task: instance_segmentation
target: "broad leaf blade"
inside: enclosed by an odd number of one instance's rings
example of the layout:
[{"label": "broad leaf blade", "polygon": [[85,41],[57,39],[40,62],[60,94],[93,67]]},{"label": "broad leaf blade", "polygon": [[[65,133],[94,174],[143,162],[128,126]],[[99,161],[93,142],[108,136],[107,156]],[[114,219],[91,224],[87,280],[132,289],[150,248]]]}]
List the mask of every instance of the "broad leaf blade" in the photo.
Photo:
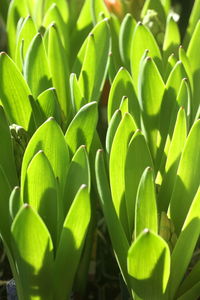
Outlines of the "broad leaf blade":
[{"label": "broad leaf blade", "polygon": [[113,203],[109,185],[106,172],[103,154],[102,150],[98,150],[96,157],[95,167],[97,182],[98,192],[100,197],[101,203],[105,218],[108,228],[114,251],[123,277],[125,281],[130,288],[129,276],[127,270],[127,263],[126,261],[129,245],[128,241],[121,223],[116,213]]},{"label": "broad leaf blade", "polygon": [[170,214],[174,224],[177,233],[180,232],[182,226],[190,206],[199,186],[199,178],[198,173],[199,175],[200,161],[200,151],[198,151],[198,144],[200,137],[200,122],[199,120],[194,123],[191,129],[185,144],[178,168],[175,184],[172,195],[170,203]]},{"label": "broad leaf blade", "polygon": [[53,24],[53,26],[51,26],[49,30],[48,53],[48,59],[52,80],[53,85],[56,90],[57,95],[64,121],[67,123],[70,120],[71,108],[69,89],[69,68],[67,60],[65,51],[63,47],[56,28]]},{"label": "broad leaf blade", "polygon": [[199,282],[196,284],[189,290],[184,294],[178,298],[176,299],[179,300],[189,300],[187,299],[193,300],[197,300],[199,298],[200,290],[200,282]]},{"label": "broad leaf blade", "polygon": [[111,149],[113,140],[117,129],[122,118],[122,114],[120,110],[116,110],[113,115],[109,123],[107,132],[106,137],[106,150],[107,154],[110,154]]},{"label": "broad leaf blade", "polygon": [[[79,87],[83,95],[87,102],[91,102],[93,100],[92,97],[91,99],[93,91],[95,82],[96,68],[96,54],[94,35],[90,33],[87,39],[87,45],[84,59],[83,63],[79,77],[78,82]],[[98,99],[93,99],[95,100],[97,100]]]},{"label": "broad leaf blade", "polygon": [[[193,254],[194,250],[200,234],[200,214],[199,210],[200,202],[200,187],[195,196],[188,213],[183,226],[179,237],[177,241],[174,249],[172,253],[171,262],[171,270],[170,279],[169,292],[169,296],[173,299],[182,280],[186,271]],[[184,255],[182,255],[183,247],[184,249]],[[187,247],[184,246],[187,244]]]},{"label": "broad leaf blade", "polygon": [[187,50],[187,56],[188,56],[191,68],[193,80],[193,93],[192,114],[192,119],[194,120],[195,117],[198,109],[199,107],[199,95],[200,91],[199,84],[200,75],[200,71],[198,67],[200,63],[200,60],[198,55],[199,51],[200,44],[199,40],[200,28],[200,21],[199,21],[196,26],[195,30],[192,36],[189,46]]},{"label": "broad leaf blade", "polygon": [[28,48],[24,63],[24,76],[31,90],[34,97],[36,97],[42,92],[47,89],[51,87],[51,76],[49,70],[48,62],[43,41],[41,34],[37,34],[33,39]]},{"label": "broad leaf blade", "polygon": [[27,170],[24,187],[23,192],[22,190],[24,203],[30,204],[33,209],[38,213],[43,220],[47,227],[50,233],[54,246],[57,242],[57,233],[58,229],[57,226],[58,222],[57,218],[58,212],[57,186],[57,183],[51,166],[43,151],[39,151],[33,158],[30,163]]},{"label": "broad leaf blade", "polygon": [[76,114],[83,105],[87,103],[82,94],[82,92],[79,86],[78,81],[76,75],[77,74],[72,73],[70,76],[70,88],[71,102],[73,107],[73,111],[74,115]]},{"label": "broad leaf blade", "polygon": [[150,150],[153,158],[155,160],[157,149],[156,145],[157,143],[159,132],[159,119],[162,101],[165,89],[165,86],[161,76],[153,60],[148,56],[143,63],[140,71],[138,87],[138,96],[140,105],[142,112],[142,125],[148,144]]},{"label": "broad leaf blade", "polygon": [[174,16],[169,15],[167,19],[166,29],[165,34],[163,46],[163,49],[165,58],[166,58],[173,53],[177,54],[178,52],[178,48],[180,44],[181,37],[180,36],[179,28],[176,22],[173,17]]},{"label": "broad leaf blade", "polygon": [[53,299],[52,291],[49,287],[49,283],[52,287],[53,280],[52,276],[53,258],[53,248],[51,238],[47,229],[41,219],[38,215],[30,206],[26,204],[22,208],[16,217],[11,229],[12,233],[13,241],[13,250],[20,276],[21,281],[23,286],[23,290],[24,298],[32,298],[41,297],[44,299]]},{"label": "broad leaf blade", "polygon": [[122,61],[127,70],[130,70],[130,61],[131,45],[133,34],[136,26],[136,22],[133,18],[131,14],[127,14],[124,18],[121,24],[119,36],[119,48]]},{"label": "broad leaf blade", "polygon": [[135,216],[135,205],[137,193],[138,188],[141,177],[145,169],[149,166],[153,169],[153,164],[150,152],[146,143],[144,136],[140,131],[136,131],[136,132],[130,142],[128,148],[125,165],[125,193],[127,209],[128,218],[129,222],[130,232],[133,233],[134,224]]},{"label": "broad leaf blade", "polygon": [[150,229],[152,232],[157,233],[158,231],[158,223],[157,212],[156,197],[153,171],[151,168],[147,167],[143,173],[138,187],[136,200],[135,213],[135,238],[137,238],[142,231],[146,228]]},{"label": "broad leaf blade", "polygon": [[129,100],[129,110],[130,112],[133,116],[135,122],[136,122],[137,126],[140,126],[140,116],[138,100],[136,96],[134,88],[133,81],[129,73],[126,69],[122,68],[120,68],[120,69],[116,75],[112,84],[111,87],[109,95],[108,104],[108,122],[111,120],[112,116],[117,109],[119,109],[120,104],[123,96],[127,96]]},{"label": "broad leaf blade", "polygon": [[90,220],[91,214],[90,199],[87,186],[81,186],[65,219],[58,249],[56,255],[54,270],[55,278],[54,287],[55,285],[55,298],[63,300],[70,296],[71,291],[74,277],[81,255],[87,231]]},{"label": "broad leaf blade", "polygon": [[10,234],[11,218],[9,212],[9,199],[11,192],[12,191],[7,178],[1,166],[0,167],[0,188],[1,192],[0,199],[0,233],[2,238],[4,242],[7,246],[10,246]]},{"label": "broad leaf blade", "polygon": [[161,54],[158,46],[152,34],[147,27],[142,24],[143,23],[138,23],[135,29],[134,34],[132,39],[131,54],[130,58],[131,60],[131,70],[133,78],[135,89],[137,93],[139,70],[140,62],[143,55],[147,48],[149,50],[149,54],[154,60],[157,65],[157,66],[160,71],[162,69],[161,58]]},{"label": "broad leaf blade", "polygon": [[189,25],[188,25],[186,34],[184,38],[184,45],[187,49],[187,47],[193,36],[195,28],[199,20],[200,16],[200,2],[199,0],[195,0],[194,3],[192,11],[190,15],[189,21]]},{"label": "broad leaf blade", "polygon": [[23,23],[20,31],[17,38],[15,54],[15,61],[20,70],[22,71],[23,67],[23,64],[25,56],[31,41],[37,33],[36,27],[33,20],[29,15],[24,21]]},{"label": "broad leaf blade", "polygon": [[92,141],[96,127],[98,115],[97,112],[97,102],[90,102],[82,107],[75,116],[71,123],[70,124],[66,132],[65,137],[66,142],[68,145],[72,155],[73,154],[74,154],[78,148],[82,145],[86,145],[87,151],[89,152]]},{"label": "broad leaf blade", "polygon": [[169,277],[170,273],[170,252],[168,246],[164,240],[160,237],[146,228],[132,245],[129,250],[128,255],[128,271],[131,277],[132,283],[132,288],[140,298],[145,299],[149,299],[160,300],[165,292]]},{"label": "broad leaf blade", "polygon": [[159,211],[167,211],[174,185],[177,171],[180,159],[181,153],[186,141],[187,133],[187,128],[185,112],[184,108],[180,108],[175,125],[173,134],[168,150],[164,152],[164,160],[166,163],[164,167],[164,171],[161,170],[161,177],[163,174],[162,182],[157,181],[157,183],[162,183],[158,194],[158,205]]},{"label": "broad leaf blade", "polygon": [[22,191],[25,182],[25,178],[28,166],[33,157],[39,150],[43,150],[49,161],[52,167],[55,176],[58,182],[59,197],[61,197],[60,204],[60,210],[59,214],[61,214],[61,221],[63,216],[62,199],[66,177],[68,169],[69,163],[69,155],[68,148],[65,141],[64,136],[59,126],[56,121],[52,117],[39,127],[32,137],[28,145],[24,154],[22,165],[21,177],[21,181]]},{"label": "broad leaf blade", "polygon": [[134,121],[130,114],[126,113],[122,119],[119,125],[114,138],[113,141],[110,156],[109,166],[109,170],[111,190],[113,201],[117,216],[118,216],[128,237],[130,238],[130,234],[128,224],[127,214],[127,210],[125,198],[125,165],[128,148],[128,144],[136,128]]},{"label": "broad leaf blade", "polygon": [[[68,25],[66,25],[63,19],[60,11],[58,8],[58,0],[56,4],[53,0],[53,3],[45,14],[43,22],[43,25],[48,31],[48,27],[52,25],[53,24],[55,24],[58,31],[58,34],[60,39],[62,43],[62,47],[64,47],[66,56],[69,57],[70,51],[69,31]],[[64,2],[67,4],[67,3],[65,0]]]},{"label": "broad leaf blade", "polygon": [[85,146],[80,146],[79,148],[74,155],[71,162],[69,166],[69,168],[66,181],[64,199],[65,202],[64,207],[65,214],[67,213],[79,189],[83,184],[87,185],[88,189],[89,192],[90,190],[90,171],[88,155]]},{"label": "broad leaf blade", "polygon": [[0,83],[1,81],[0,90],[0,97],[4,107],[7,116],[10,123],[14,123],[20,125],[25,128],[26,131],[29,128],[31,115],[31,106],[29,100],[29,96],[31,93],[27,84],[24,79],[22,75],[15,64],[9,56],[4,53],[1,53],[0,60]]},{"label": "broad leaf blade", "polygon": [[[166,85],[166,89],[163,97],[160,114],[160,140],[158,140],[158,148],[157,157],[156,161],[158,166],[160,163],[166,140],[169,130],[170,124],[172,129],[173,128],[172,123],[171,124],[173,114],[170,113],[173,112],[177,106],[177,98],[179,91],[183,78],[187,77],[187,76],[182,63],[178,61],[172,70],[168,78]],[[175,112],[174,123],[175,123],[176,118],[176,114]]]},{"label": "broad leaf blade", "polygon": [[93,23],[95,24],[99,22],[97,21],[100,21],[100,17],[103,15],[104,18],[110,16],[109,12],[106,6],[104,1],[98,0],[92,0],[91,3],[91,11],[93,19]]},{"label": "broad leaf blade", "polygon": [[7,120],[3,109],[1,105],[0,108],[0,142],[1,140],[0,149],[0,164],[6,175],[8,179],[9,183],[12,188],[19,183],[18,182],[18,181],[16,169],[14,158],[13,149],[10,132]]},{"label": "broad leaf blade", "polygon": [[56,92],[54,88],[50,88],[41,93],[37,98],[38,102],[37,102],[40,108],[42,114],[43,120],[43,122],[47,120],[48,118],[53,117],[54,117],[58,124],[61,125],[61,113],[60,108],[57,97]]},{"label": "broad leaf blade", "polygon": [[10,56],[14,58],[16,45],[16,41],[17,25],[18,22],[21,17],[26,17],[28,14],[27,2],[26,4],[25,1],[19,0],[13,0],[10,4],[8,12],[7,21],[8,42]]}]

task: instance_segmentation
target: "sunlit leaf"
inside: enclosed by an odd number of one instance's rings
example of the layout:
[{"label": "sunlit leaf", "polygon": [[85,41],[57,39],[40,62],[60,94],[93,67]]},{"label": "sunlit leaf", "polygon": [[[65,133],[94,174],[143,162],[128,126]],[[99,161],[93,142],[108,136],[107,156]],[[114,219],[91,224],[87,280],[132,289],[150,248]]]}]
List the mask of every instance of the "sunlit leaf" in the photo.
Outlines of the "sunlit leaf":
[{"label": "sunlit leaf", "polygon": [[9,56],[5,53],[1,53],[0,58],[0,83],[1,81],[0,90],[0,97],[5,110],[7,116],[10,123],[14,123],[22,126],[26,130],[29,128],[31,115],[31,106],[29,100],[29,96],[31,93],[27,84],[24,79],[22,75],[15,64]]},{"label": "sunlit leaf", "polygon": [[143,173],[146,168],[149,167],[153,168],[153,164],[150,152],[143,134],[139,131],[136,131],[131,140],[129,144],[126,158],[125,167],[125,194],[126,200],[127,210],[130,232],[133,233],[134,222],[135,218],[135,205],[137,192],[140,180]]},{"label": "sunlit leaf", "polygon": [[119,125],[114,137],[110,154],[109,169],[110,180],[112,199],[113,197],[113,202],[117,215],[121,222],[128,237],[130,238],[130,234],[128,225],[127,210],[125,198],[125,165],[126,157],[128,149],[128,145],[131,138],[136,129],[136,126],[133,119],[129,113],[126,113],[122,119]]},{"label": "sunlit leaf", "polygon": [[78,148],[82,145],[86,146],[88,152],[89,152],[93,137],[96,127],[98,115],[97,114],[97,103],[95,102],[90,102],[82,107],[75,116],[68,128],[65,135],[65,139],[68,145],[72,155],[73,154],[74,154]]},{"label": "sunlit leaf", "polygon": [[39,151],[33,158],[28,166],[25,181],[23,188],[23,199],[24,203],[30,204],[33,209],[35,209],[43,220],[47,227],[51,235],[52,240],[56,246],[57,238],[57,226],[58,222],[57,218],[58,214],[57,183],[51,166],[48,160],[43,151]]},{"label": "sunlit leaf", "polygon": [[180,161],[177,173],[175,184],[172,195],[170,203],[170,215],[173,221],[177,233],[180,232],[182,226],[191,204],[199,186],[199,179],[198,174],[200,166],[200,151],[198,151],[198,143],[200,136],[200,122],[199,120],[194,123],[191,129],[184,147],[182,155]]},{"label": "sunlit leaf", "polygon": [[145,229],[135,241],[131,246],[128,253],[128,271],[131,277],[132,287],[139,297],[143,299],[151,299],[160,300],[166,289],[167,284],[169,279],[170,271],[170,252],[168,246],[165,241],[154,233],[147,229]]},{"label": "sunlit leaf", "polygon": [[138,101],[135,92],[134,88],[133,81],[128,71],[124,68],[120,68],[120,69],[116,75],[111,87],[108,100],[108,121],[110,121],[112,116],[117,109],[119,109],[120,104],[123,96],[124,96],[128,97],[129,101],[129,110],[133,117],[138,127],[140,126],[140,114]]},{"label": "sunlit leaf", "polygon": [[25,298],[43,297],[44,298],[53,299],[52,294],[52,289],[49,289],[49,283],[52,287],[53,279],[52,273],[53,257],[53,248],[51,238],[49,233],[46,227],[39,216],[29,205],[25,204],[17,215],[14,222],[12,226],[13,250],[15,258],[20,275],[20,279],[23,286],[23,293]]},{"label": "sunlit leaf", "polygon": [[82,185],[77,193],[75,198],[69,211],[64,222],[59,244],[55,259],[54,274],[55,275],[54,280],[55,293],[56,297],[60,300],[64,300],[70,295],[75,274],[81,255],[91,215],[90,198],[88,193],[88,189],[86,185]]},{"label": "sunlit leaf", "polygon": [[28,48],[24,63],[24,76],[31,90],[34,97],[36,97],[42,92],[47,89],[51,87],[51,77],[50,75],[48,63],[43,41],[41,34],[37,34],[33,39]]}]

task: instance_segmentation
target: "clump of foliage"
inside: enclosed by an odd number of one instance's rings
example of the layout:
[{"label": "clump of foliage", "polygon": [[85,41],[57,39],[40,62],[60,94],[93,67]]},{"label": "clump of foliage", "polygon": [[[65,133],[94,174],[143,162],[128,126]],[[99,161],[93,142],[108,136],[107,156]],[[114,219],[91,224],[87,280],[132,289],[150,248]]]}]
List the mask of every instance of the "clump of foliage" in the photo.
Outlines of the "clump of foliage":
[{"label": "clump of foliage", "polygon": [[199,186],[200,152],[199,144],[200,134],[199,116],[200,112],[199,90],[200,72],[199,46],[200,22],[200,0],[195,1],[185,35],[181,36],[178,24],[178,14],[174,12],[169,0],[128,1],[88,0],[83,1],[49,0],[13,0],[9,3],[5,0],[2,18],[7,30],[8,54],[3,51],[0,55],[0,205],[0,233],[16,284],[19,300],[36,299],[69,299],[72,290],[84,293],[89,264],[96,250],[96,231],[100,236],[100,207],[109,232],[111,243],[123,280],[132,299],[195,300],[200,296],[199,257],[200,213],[200,190]]}]

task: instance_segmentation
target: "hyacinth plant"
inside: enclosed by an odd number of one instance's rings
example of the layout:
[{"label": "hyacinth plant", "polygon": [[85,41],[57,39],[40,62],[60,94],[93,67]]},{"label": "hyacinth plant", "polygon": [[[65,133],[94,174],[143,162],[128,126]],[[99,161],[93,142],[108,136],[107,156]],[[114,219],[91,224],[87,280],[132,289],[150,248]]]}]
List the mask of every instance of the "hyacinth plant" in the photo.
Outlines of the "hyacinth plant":
[{"label": "hyacinth plant", "polygon": [[[196,300],[200,294],[199,260],[198,243],[200,232],[200,194],[199,185],[200,149],[199,96],[200,60],[198,55],[200,27],[200,0],[195,1],[185,36],[181,39],[179,28],[169,0],[152,1],[114,1],[92,0],[79,1],[53,0],[13,0],[9,3],[4,0],[4,20],[6,24],[8,43],[8,54],[2,52],[0,56],[0,133],[1,137],[0,158],[0,232],[17,287],[18,300],[37,299],[69,299],[72,290],[80,289],[88,268],[95,224],[96,199],[98,194],[116,258],[124,281],[132,299]],[[104,91],[109,87],[108,96]],[[106,132],[101,131],[107,126]]]}]

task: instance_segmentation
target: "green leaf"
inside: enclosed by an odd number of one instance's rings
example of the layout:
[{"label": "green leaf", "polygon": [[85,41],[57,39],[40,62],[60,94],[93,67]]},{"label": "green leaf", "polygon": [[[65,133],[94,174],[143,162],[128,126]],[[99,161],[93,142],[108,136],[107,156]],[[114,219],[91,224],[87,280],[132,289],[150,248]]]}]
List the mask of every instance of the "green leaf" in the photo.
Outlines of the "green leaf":
[{"label": "green leaf", "polygon": [[[39,150],[43,150],[50,163],[52,168],[54,172],[55,177],[58,181],[59,197],[62,199],[65,183],[67,173],[69,164],[69,154],[67,145],[65,141],[64,136],[61,129],[57,123],[53,118],[49,118],[46,122],[39,127],[30,140],[28,145],[24,154],[22,165],[21,176],[21,183],[22,191],[24,190],[25,178],[28,166],[33,157]],[[61,214],[61,220],[63,211],[62,210],[58,213]]]},{"label": "green leaf", "polygon": [[71,114],[71,108],[69,88],[69,68],[67,60],[65,51],[63,47],[56,28],[53,24],[49,30],[48,54],[49,67],[50,69],[52,80],[53,86],[55,87],[58,98],[59,103],[62,111],[63,117],[67,121],[69,122],[70,112]]},{"label": "green leaf", "polygon": [[165,72],[164,76],[165,82],[166,82],[174,67],[178,61],[175,55],[174,54],[173,52],[168,58],[167,63],[165,68]]},{"label": "green leaf", "polygon": [[199,51],[200,44],[199,40],[200,28],[200,22],[199,20],[196,26],[189,45],[187,51],[187,55],[189,60],[192,73],[193,81],[193,92],[192,111],[192,119],[193,121],[195,117],[198,109],[199,107],[199,96],[200,90],[199,85],[200,75],[200,71],[198,67],[199,63],[200,65],[200,60],[198,55]]},{"label": "green leaf", "polygon": [[17,24],[19,20],[21,17],[25,17],[29,14],[28,11],[27,5],[27,1],[21,0],[12,0],[12,1],[9,6],[8,14],[7,19],[8,45],[10,54],[14,59],[15,54],[16,42]]},{"label": "green leaf", "polygon": [[61,115],[60,108],[57,97],[56,92],[54,88],[50,88],[41,93],[37,98],[40,109],[43,117],[43,121],[45,121],[50,117],[54,117],[58,124],[61,124]]},{"label": "green leaf", "polygon": [[135,205],[137,192],[139,183],[142,175],[145,169],[149,166],[153,169],[153,164],[150,152],[143,134],[138,130],[133,136],[129,144],[126,158],[125,167],[125,193],[126,201],[129,226],[131,234],[133,233],[134,222],[135,218]]},{"label": "green leaf", "polygon": [[1,101],[3,105],[7,116],[10,123],[14,123],[22,126],[26,130],[28,130],[30,124],[31,112],[31,106],[29,100],[29,96],[31,93],[27,84],[24,79],[22,75],[15,64],[9,56],[5,53],[1,53],[0,58],[0,80],[1,84],[0,87],[0,95]]},{"label": "green leaf", "polygon": [[181,62],[182,60],[183,65],[188,77],[191,88],[192,92],[194,88],[193,84],[193,80],[192,71],[189,58],[188,58],[186,53],[182,45],[179,48],[179,58]]},{"label": "green leaf", "polygon": [[169,146],[165,147],[165,149],[162,160],[161,165],[164,164],[164,170],[160,170],[162,179],[160,180],[157,179],[156,182],[161,185],[158,195],[158,205],[159,211],[167,211],[167,210],[172,193],[175,181],[177,171],[180,159],[181,153],[186,141],[187,133],[186,115],[184,109],[181,107],[177,115],[177,118],[172,138],[169,137]]},{"label": "green leaf", "polygon": [[181,40],[178,24],[177,24],[172,15],[169,15],[167,19],[165,35],[163,45],[164,56],[167,58],[172,53],[178,54],[178,48],[180,44]]},{"label": "green leaf", "polygon": [[129,113],[129,101],[128,97],[124,96],[123,96],[121,100],[120,106],[119,108],[122,114],[122,118],[126,113]]},{"label": "green leaf", "polygon": [[154,233],[147,229],[145,229],[132,245],[129,250],[128,255],[128,271],[131,277],[132,287],[136,294],[143,299],[149,300],[151,299],[158,300],[162,299],[162,297],[166,289],[170,273],[170,253],[169,248],[165,241],[160,237]]},{"label": "green leaf", "polygon": [[[187,294],[187,291],[192,290],[197,285],[199,285],[200,263],[199,259],[193,267],[189,274],[186,276],[181,284],[178,289],[177,295],[179,296]],[[199,294],[198,295],[199,297]]]},{"label": "green leaf", "polygon": [[148,55],[152,57],[156,64],[160,72],[161,68],[162,70],[161,58],[161,54],[158,46],[154,38],[154,37],[147,27],[145,26],[140,22],[139,22],[136,27],[132,38],[131,53],[130,60],[131,66],[131,70],[133,78],[135,89],[137,93],[139,70],[141,58],[142,58],[147,48],[149,51]]},{"label": "green leaf", "polygon": [[[177,241],[174,249],[172,253],[171,262],[171,269],[169,289],[169,295],[170,299],[173,299],[182,280],[189,264],[191,259],[197,242],[200,234],[200,214],[199,210],[200,200],[200,187],[198,190],[191,205],[188,213],[184,223],[179,237]],[[185,249],[183,256],[183,248]],[[187,247],[184,246],[187,245]]]},{"label": "green leaf", "polygon": [[86,100],[84,98],[80,89],[76,75],[77,74],[72,73],[70,76],[70,88],[71,102],[73,106],[73,111],[75,115],[83,105],[86,104]]},{"label": "green leaf", "polygon": [[[99,99],[104,86],[104,83],[106,78],[108,67],[108,63],[109,55],[111,44],[109,27],[105,18],[103,21],[99,22],[96,26],[96,31],[94,27],[91,33],[94,39],[95,51],[95,68],[96,72],[95,73],[93,86],[91,96],[91,100],[89,101],[98,101]],[[85,95],[86,101],[87,99]],[[90,58],[91,60],[91,55]]]},{"label": "green leaf", "polygon": [[32,111],[32,118],[34,122],[36,130],[45,120],[46,120],[44,116],[43,117],[43,113],[37,100],[34,99],[32,95],[31,96],[30,94],[29,99],[31,105]]},{"label": "green leaf", "polygon": [[110,33],[108,25],[107,19],[104,19],[104,20],[98,23],[93,29],[90,34],[85,40],[78,54],[76,59],[76,63],[73,68],[73,72],[76,73],[77,77],[79,77],[83,63],[83,62],[85,58],[87,45],[88,44],[88,40],[91,36],[92,35],[94,40],[95,48],[96,55],[94,56],[96,57],[95,62],[95,71],[96,69],[94,80],[94,84],[92,89],[91,100],[94,101],[98,101],[100,97],[100,94],[103,88],[107,72],[108,66],[108,60],[110,49]]},{"label": "green leaf", "polygon": [[[46,28],[47,28],[53,24],[56,24],[56,27],[58,32],[59,38],[62,43],[62,47],[64,47],[65,51],[65,55],[68,57],[70,53],[69,31],[68,25],[66,25],[62,17],[61,12],[58,7],[56,3],[55,4],[53,0],[53,3],[49,8],[45,14],[43,22],[43,26]],[[68,10],[64,10],[65,13]],[[65,0],[64,2],[67,4],[67,3]]]},{"label": "green leaf", "polygon": [[155,186],[154,181],[154,177],[153,170],[149,167],[147,167],[143,173],[138,187],[136,200],[135,213],[135,238],[137,238],[142,231],[146,228],[150,229],[152,232],[157,233],[158,231],[157,207],[156,202]]},{"label": "green leaf", "polygon": [[88,152],[89,152],[92,141],[96,127],[98,115],[97,104],[97,102],[90,102],[82,107],[75,116],[68,128],[65,135],[65,139],[68,145],[72,155],[73,154],[74,154],[79,147],[79,146],[84,145],[86,146]]},{"label": "green leaf", "polygon": [[142,9],[141,16],[142,18],[146,15],[148,10],[154,10],[158,15],[160,19],[164,22],[165,22],[166,16],[164,8],[160,0],[159,1],[151,0],[147,0],[147,2],[146,0]]},{"label": "green leaf", "polygon": [[198,151],[198,143],[200,136],[200,119],[194,123],[191,129],[185,144],[178,168],[176,179],[171,199],[170,204],[170,215],[175,227],[176,233],[180,232],[182,226],[190,206],[199,186],[199,175],[198,177],[200,165],[200,151]]},{"label": "green leaf", "polygon": [[112,77],[110,73],[112,72],[114,76],[115,76],[122,64],[119,48],[119,43],[120,25],[120,20],[115,14],[111,14],[110,18],[108,19],[109,21],[110,32],[111,38],[111,58],[109,64],[109,77],[112,78]]},{"label": "green leaf", "polygon": [[67,24],[67,23],[69,20],[69,11],[68,2],[67,2],[64,0],[46,0],[45,3],[44,11],[47,12],[50,7],[54,4],[58,7],[58,11],[59,11],[64,22]]},{"label": "green leaf", "polygon": [[140,126],[140,114],[138,101],[136,96],[132,79],[129,73],[126,69],[122,67],[120,69],[116,75],[111,87],[108,100],[108,121],[110,121],[112,116],[114,113],[119,107],[123,96],[127,96],[129,100],[129,110],[133,117],[138,127]]},{"label": "green leaf", "polygon": [[176,117],[176,113],[175,109],[177,106],[177,98],[179,91],[183,78],[187,77],[186,73],[183,66],[182,62],[178,61],[172,70],[168,78],[166,85],[166,89],[163,97],[160,114],[160,138],[158,141],[158,149],[156,163],[157,161],[157,167],[160,163],[161,159],[166,141],[167,135],[169,131],[170,124],[172,125],[171,121],[172,119],[173,114],[170,113],[174,111],[175,111],[175,115],[174,122],[175,124]]},{"label": "green leaf", "polygon": [[165,11],[165,13],[167,16],[169,12],[171,7],[171,0],[161,0],[161,4],[162,4]]},{"label": "green leaf", "polygon": [[43,220],[47,227],[50,233],[54,246],[57,242],[57,226],[58,222],[57,217],[59,209],[58,206],[60,206],[58,202],[57,195],[57,183],[51,166],[48,160],[43,151],[40,150],[33,158],[29,164],[26,174],[25,181],[22,192],[23,198],[24,203],[28,203],[40,216]]},{"label": "green leaf", "polygon": [[[71,41],[71,45],[73,45],[73,51],[71,51],[70,56],[71,65],[72,67],[75,61],[77,62],[79,67],[80,67],[79,62],[79,60],[81,65],[82,63],[86,44],[86,38],[89,33],[92,29],[93,28],[92,23],[91,4],[91,0],[86,0],[82,3],[81,1],[82,7],[79,16],[77,20],[72,17],[71,22],[71,32],[72,30],[70,41]],[[73,8],[74,15],[76,15],[78,10],[77,8],[78,4],[77,2],[73,2],[75,3],[70,3],[72,10]],[[83,51],[82,53],[83,55],[80,60],[80,57],[78,57],[78,60],[77,59],[77,53],[79,53],[78,55],[79,56],[80,55],[79,49],[80,51],[80,47]],[[78,73],[73,67],[73,72],[79,75],[80,69],[79,69]],[[84,43],[84,51],[83,48],[82,48]],[[79,8],[81,6],[79,3]]]},{"label": "green leaf", "polygon": [[68,211],[81,185],[85,184],[88,188],[88,191],[90,191],[90,171],[88,155],[85,146],[80,146],[79,148],[74,155],[70,164],[67,176],[65,188],[64,200],[65,202],[64,206],[65,216]]},{"label": "green leaf", "polygon": [[132,15],[128,13],[124,18],[122,21],[120,29],[119,38],[119,48],[122,61],[127,70],[130,70],[130,61],[131,45],[133,34],[136,26],[136,22],[132,16]]},{"label": "green leaf", "polygon": [[51,77],[48,64],[47,57],[44,46],[43,39],[40,33],[38,33],[33,39],[28,48],[24,63],[24,76],[31,90],[34,97],[36,97],[42,92],[47,89],[51,87]]},{"label": "green leaf", "polygon": [[94,24],[98,23],[99,20],[100,22],[100,17],[102,14],[104,18],[107,17],[107,19],[110,15],[108,10],[106,6],[104,1],[100,0],[91,0],[91,11],[93,22]]},{"label": "green leaf", "polygon": [[192,11],[190,15],[189,21],[189,25],[187,26],[187,30],[184,39],[184,46],[187,48],[188,45],[192,38],[193,38],[195,29],[196,26],[199,21],[200,15],[200,2],[199,0],[195,0],[194,3]]},{"label": "green leaf", "polygon": [[10,195],[9,202],[9,209],[10,215],[12,219],[13,221],[18,212],[22,204],[21,198],[20,195],[20,189],[17,185],[12,191]]},{"label": "green leaf", "polygon": [[109,170],[111,191],[113,202],[117,215],[120,220],[127,235],[128,239],[130,239],[130,234],[128,224],[127,214],[127,210],[125,196],[125,163],[128,149],[128,145],[131,138],[133,134],[136,129],[136,126],[133,119],[129,113],[126,113],[122,119],[119,125],[113,140],[110,156],[109,166]]},{"label": "green leaf", "polygon": [[53,280],[52,272],[53,260],[53,248],[51,238],[46,227],[39,216],[29,205],[25,204],[17,215],[11,228],[11,232],[13,239],[13,250],[23,289],[23,295],[24,299],[41,298],[45,300],[49,299],[53,299],[52,290],[48,286],[52,286]]},{"label": "green leaf", "polygon": [[[78,80],[78,84],[81,91],[83,95],[87,102],[91,102],[93,99],[90,97],[92,97],[93,90],[95,82],[96,68],[96,53],[94,35],[89,33],[89,37],[87,39],[87,45],[85,55],[80,74]],[[97,100],[98,99],[94,99],[95,100]]]},{"label": "green leaf", "polygon": [[13,149],[9,127],[8,122],[7,120],[2,106],[0,106],[0,142],[1,140],[0,149],[0,164],[5,173],[11,187],[13,187],[18,184],[18,181],[16,169],[14,158]]},{"label": "green leaf", "polygon": [[29,15],[28,17],[26,17],[22,25],[19,33],[17,37],[15,55],[15,61],[21,72],[23,68],[24,57],[25,58],[28,48],[32,40],[37,33],[36,27],[33,20]]},{"label": "green leaf", "polygon": [[112,116],[112,117],[108,125],[108,127],[106,137],[106,150],[107,154],[110,154],[111,149],[113,140],[117,129],[122,118],[122,114],[120,110],[116,110]]},{"label": "green leaf", "polygon": [[155,159],[157,150],[156,144],[158,139],[159,131],[160,112],[161,108],[162,101],[165,89],[165,86],[161,76],[153,60],[148,56],[144,61],[141,67],[139,78],[138,89],[138,96],[141,109],[142,113],[142,128],[146,137],[153,159]]},{"label": "green leaf", "polygon": [[61,235],[59,246],[56,254],[54,270],[54,275],[55,299],[64,300],[70,296],[71,291],[74,278],[78,265],[81,255],[86,235],[90,220],[91,214],[90,199],[87,186],[86,185],[82,185],[77,193],[75,198],[69,211],[66,217]]},{"label": "green leaf", "polygon": [[95,166],[96,176],[98,191],[104,215],[109,232],[112,244],[117,260],[119,266],[124,280],[130,289],[129,276],[127,270],[127,263],[126,261],[129,245],[128,241],[121,223],[117,215],[112,199],[109,185],[104,162],[102,149],[97,152]]},{"label": "green leaf", "polygon": [[193,300],[197,300],[199,296],[200,292],[200,282],[199,282],[196,284],[189,290],[184,294],[178,298],[176,299],[179,300],[189,300],[187,299]]},{"label": "green leaf", "polygon": [[7,178],[0,164],[0,188],[1,192],[0,197],[0,232],[2,239],[7,246],[10,246],[10,234],[11,218],[9,212],[9,200],[10,194],[12,190],[9,183]]}]

